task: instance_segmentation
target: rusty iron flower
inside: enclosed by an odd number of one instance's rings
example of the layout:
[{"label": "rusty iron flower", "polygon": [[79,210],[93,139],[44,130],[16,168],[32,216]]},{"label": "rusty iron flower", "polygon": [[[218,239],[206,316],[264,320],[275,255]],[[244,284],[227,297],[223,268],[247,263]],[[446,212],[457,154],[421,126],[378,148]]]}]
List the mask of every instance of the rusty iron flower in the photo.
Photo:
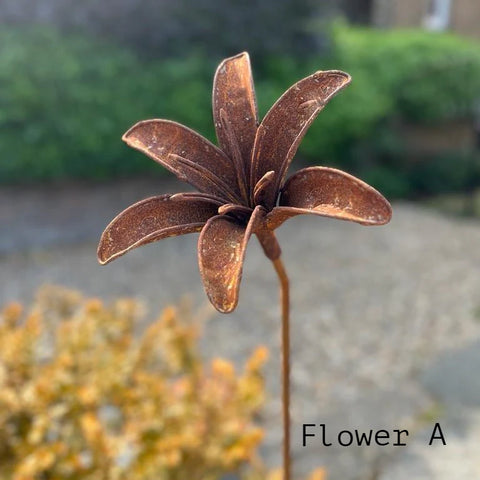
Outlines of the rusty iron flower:
[{"label": "rusty iron flower", "polygon": [[159,195],[136,203],[119,214],[105,229],[98,248],[98,260],[104,265],[134,248],[167,237],[201,231],[198,244],[199,267],[207,295],[219,312],[229,313],[236,307],[246,246],[251,235],[256,234],[267,256],[274,262],[279,256],[280,250],[273,231],[289,218],[301,214],[311,214],[351,221],[366,225],[379,225],[389,222],[391,215],[391,206],[380,193],[362,181],[337,169],[322,167],[309,167],[300,170],[286,180],[287,170],[306,131],[317,115],[334,95],[350,83],[350,75],[340,71],[319,71],[299,81],[286,91],[272,107],[260,123],[257,118],[257,107],[248,53],[243,53],[222,61],[216,72],[213,88],[213,117],[220,149],[195,132],[182,125],[169,120],[157,119],[138,122],[122,138],[128,145],[144,153],[186,182],[197,188],[198,192]]}]

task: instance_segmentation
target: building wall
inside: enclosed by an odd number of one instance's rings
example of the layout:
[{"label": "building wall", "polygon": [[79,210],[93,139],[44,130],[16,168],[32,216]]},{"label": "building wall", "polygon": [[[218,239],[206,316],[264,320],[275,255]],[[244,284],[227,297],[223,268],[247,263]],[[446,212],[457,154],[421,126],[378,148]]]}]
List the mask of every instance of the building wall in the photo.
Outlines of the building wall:
[{"label": "building wall", "polygon": [[[415,27],[420,28],[424,26],[424,21],[427,15],[430,0],[373,0],[372,19],[372,23],[377,26],[403,28]],[[449,30],[464,35],[480,38],[480,0],[451,0],[451,9]]]},{"label": "building wall", "polygon": [[386,27],[390,26],[392,18],[393,4],[391,0],[372,0],[372,16],[371,21],[374,26],[381,27]]},{"label": "building wall", "polygon": [[393,0],[394,7],[392,11],[393,20],[391,25],[399,28],[414,27],[421,27],[425,16],[428,10],[429,0]]}]

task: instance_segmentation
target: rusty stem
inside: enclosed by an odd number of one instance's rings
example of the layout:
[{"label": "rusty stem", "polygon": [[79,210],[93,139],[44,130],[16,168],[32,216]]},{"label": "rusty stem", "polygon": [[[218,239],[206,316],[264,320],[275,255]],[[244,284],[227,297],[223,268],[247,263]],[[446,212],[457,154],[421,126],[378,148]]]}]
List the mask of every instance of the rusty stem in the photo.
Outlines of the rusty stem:
[{"label": "rusty stem", "polygon": [[290,339],[289,316],[289,282],[287,274],[280,256],[272,261],[280,282],[282,310],[282,395],[283,417],[283,427],[284,435],[283,448],[284,480],[290,480],[291,472],[290,432]]}]

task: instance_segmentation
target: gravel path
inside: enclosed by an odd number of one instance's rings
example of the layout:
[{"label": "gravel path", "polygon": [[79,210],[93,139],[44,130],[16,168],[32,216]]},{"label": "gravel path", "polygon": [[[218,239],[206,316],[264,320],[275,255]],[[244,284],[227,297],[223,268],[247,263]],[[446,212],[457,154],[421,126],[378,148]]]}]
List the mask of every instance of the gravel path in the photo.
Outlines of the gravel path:
[{"label": "gravel path", "polygon": [[[394,480],[398,478],[439,479],[435,455],[444,462],[472,462],[461,471],[478,472],[480,441],[480,406],[465,408],[469,427],[459,431],[454,417],[438,406],[439,396],[435,386],[446,384],[470,367],[468,362],[458,362],[443,379],[441,375],[429,383],[422,376],[444,352],[461,351],[480,337],[480,222],[450,219],[411,204],[395,204],[393,221],[385,227],[367,228],[355,224],[305,216],[292,219],[277,231],[292,286],[292,406],[295,471],[302,474],[316,466],[327,466],[330,480]],[[109,298],[120,295],[136,296],[146,302],[152,315],[162,306],[188,293],[197,307],[206,303],[196,261],[196,235],[172,238],[142,248],[105,267],[98,266],[95,256],[96,242],[104,226],[122,208],[148,195],[185,190],[174,182],[154,181],[126,182],[93,186],[66,186],[41,189],[0,188],[0,282],[0,303],[16,298],[27,302],[41,283],[60,284],[82,290],[85,294]],[[255,238],[248,249],[238,309],[230,315],[215,314],[206,326],[203,346],[207,355],[225,356],[240,364],[257,343],[264,343],[272,350],[267,369],[267,382],[270,398],[263,419],[268,432],[263,454],[271,466],[280,464],[281,439],[280,404],[275,398],[279,390],[279,318],[277,281]],[[345,429],[410,429],[408,447],[323,447],[317,437],[302,448],[302,423],[325,423],[330,433]],[[445,422],[446,434],[455,440],[445,446],[425,447],[421,434],[432,429],[435,421]],[[472,479],[471,474],[450,474],[449,478]],[[446,415],[433,418],[432,413],[444,411]],[[465,447],[468,457],[457,454]]]}]

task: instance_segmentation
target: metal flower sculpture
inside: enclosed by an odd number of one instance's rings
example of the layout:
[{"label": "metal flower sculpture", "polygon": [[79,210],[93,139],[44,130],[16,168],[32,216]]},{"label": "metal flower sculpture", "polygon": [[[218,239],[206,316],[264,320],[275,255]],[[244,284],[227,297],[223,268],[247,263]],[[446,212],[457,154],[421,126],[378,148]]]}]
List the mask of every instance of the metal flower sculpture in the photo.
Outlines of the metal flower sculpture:
[{"label": "metal flower sculpture", "polygon": [[122,138],[130,146],[144,153],[186,182],[197,188],[199,192],[159,195],[136,203],[119,214],[105,229],[98,248],[98,259],[103,265],[139,246],[172,236],[201,231],[198,243],[198,261],[206,293],[217,310],[224,313],[232,312],[237,304],[244,257],[248,241],[252,234],[256,234],[266,255],[273,263],[281,283],[282,307],[284,437],[284,478],[290,477],[289,414],[289,314],[288,281],[280,256],[281,251],[273,231],[289,218],[301,214],[311,214],[356,222],[365,225],[379,225],[387,223],[391,217],[391,207],[387,200],[373,188],[357,178],[336,169],[324,167],[309,167],[300,170],[286,180],[288,168],[305,133],[317,115],[334,95],[350,83],[350,75],[340,71],[319,71],[299,81],[286,91],[272,107],[262,121],[258,122],[256,101],[248,53],[242,53],[222,61],[216,72],[213,88],[213,118],[220,149],[195,132],[173,121],[157,119],[138,122]]}]

